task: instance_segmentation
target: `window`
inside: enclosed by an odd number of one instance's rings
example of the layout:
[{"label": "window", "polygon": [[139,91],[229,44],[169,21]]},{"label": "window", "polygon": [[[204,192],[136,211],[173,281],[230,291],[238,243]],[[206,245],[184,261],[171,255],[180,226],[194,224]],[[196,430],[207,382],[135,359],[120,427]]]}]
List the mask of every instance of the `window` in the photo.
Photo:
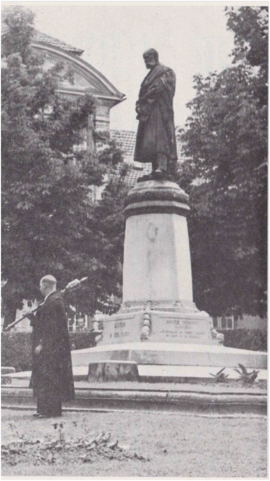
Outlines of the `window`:
[{"label": "window", "polygon": [[233,327],[232,322],[232,318],[227,318],[227,329],[232,329]]},{"label": "window", "polygon": [[221,319],[221,327],[222,329],[226,329],[227,325],[226,324],[226,319],[227,318],[223,317]]}]

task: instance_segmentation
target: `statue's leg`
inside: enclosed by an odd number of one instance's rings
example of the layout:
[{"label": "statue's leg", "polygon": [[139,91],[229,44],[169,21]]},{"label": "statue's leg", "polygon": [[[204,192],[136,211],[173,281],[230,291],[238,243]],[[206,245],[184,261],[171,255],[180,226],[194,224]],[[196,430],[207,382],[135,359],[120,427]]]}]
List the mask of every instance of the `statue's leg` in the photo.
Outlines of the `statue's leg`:
[{"label": "statue's leg", "polygon": [[166,154],[158,153],[157,156],[157,170],[164,173],[168,171],[167,170],[168,159]]}]

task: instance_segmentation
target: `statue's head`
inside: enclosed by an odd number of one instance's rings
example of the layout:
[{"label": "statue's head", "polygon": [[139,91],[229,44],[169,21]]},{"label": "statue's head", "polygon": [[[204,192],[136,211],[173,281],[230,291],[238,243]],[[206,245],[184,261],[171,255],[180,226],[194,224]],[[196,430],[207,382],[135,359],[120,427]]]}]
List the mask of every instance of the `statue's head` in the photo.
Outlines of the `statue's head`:
[{"label": "statue's head", "polygon": [[153,69],[158,63],[159,65],[159,58],[158,53],[155,49],[151,48],[144,53],[143,56],[145,63],[147,69]]}]

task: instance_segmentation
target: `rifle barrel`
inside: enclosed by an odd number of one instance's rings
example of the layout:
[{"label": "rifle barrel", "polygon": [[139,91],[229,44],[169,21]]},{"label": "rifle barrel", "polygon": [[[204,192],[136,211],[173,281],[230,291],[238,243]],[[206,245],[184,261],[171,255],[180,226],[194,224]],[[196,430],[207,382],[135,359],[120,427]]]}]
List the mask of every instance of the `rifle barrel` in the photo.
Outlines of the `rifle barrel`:
[{"label": "rifle barrel", "polygon": [[33,314],[37,311],[39,307],[43,305],[43,303],[41,304],[35,308],[31,311],[25,314],[20,318],[16,320],[12,323],[5,327],[4,331],[8,331],[9,330],[24,319],[30,315],[28,314]]},{"label": "rifle barrel", "polygon": [[[62,291],[61,289],[61,293],[64,294],[68,291],[71,291],[72,289],[76,289],[81,286],[81,284],[87,280],[88,278],[89,277],[85,277],[80,280],[77,280],[73,281],[66,286]],[[9,330],[24,319],[30,315],[28,314],[34,314],[38,309],[40,307],[44,304],[44,302],[39,305],[39,306],[35,308],[31,311],[25,314],[20,318],[16,320],[12,323],[5,327],[6,328],[2,330],[4,331],[8,331]],[[72,282],[74,282],[77,281],[74,286],[72,286]]]}]

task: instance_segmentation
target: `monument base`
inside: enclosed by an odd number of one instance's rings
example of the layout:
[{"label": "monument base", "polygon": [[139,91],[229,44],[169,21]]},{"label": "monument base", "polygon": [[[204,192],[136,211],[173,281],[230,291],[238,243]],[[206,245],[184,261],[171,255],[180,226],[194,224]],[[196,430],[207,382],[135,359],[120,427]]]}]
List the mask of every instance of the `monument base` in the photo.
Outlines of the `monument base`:
[{"label": "monument base", "polygon": [[[161,366],[182,366],[199,367],[234,368],[238,367],[238,363],[243,364],[246,368],[259,369],[267,369],[267,353],[263,352],[238,349],[225,347],[221,345],[195,344],[160,343],[146,342],[138,342],[134,343],[107,345],[102,345],[92,348],[75,351],[72,352],[72,360],[73,366],[89,366],[89,364],[107,361],[124,361],[135,362],[138,366],[142,365]],[[183,372],[182,377],[185,377]]]},{"label": "monument base", "polygon": [[[136,379],[134,364],[136,368],[140,379],[140,374],[149,378],[167,378],[174,377],[191,379],[201,377],[199,371],[204,368],[203,376],[211,378],[211,373],[215,373],[222,368],[237,368],[239,363],[243,364],[246,368],[267,370],[267,354],[263,352],[251,351],[225,347],[221,344],[217,334],[213,335],[212,320],[207,313],[198,311],[193,303],[177,302],[178,306],[165,301],[160,310],[154,309],[153,303],[148,303],[144,306],[135,303],[131,306],[123,306],[120,312],[111,316],[103,321],[104,327],[102,338],[96,347],[72,352],[72,358],[73,366],[88,366],[91,380],[98,374],[97,379],[104,370],[112,373],[114,380],[121,380],[127,373],[129,380]],[[147,366],[147,375],[143,372]],[[119,371],[119,379],[116,375]]]},{"label": "monument base", "polygon": [[222,334],[219,339],[213,332],[212,320],[208,314],[197,309],[193,302],[187,301],[181,301],[175,302],[165,301],[153,302],[148,301],[144,302],[132,303],[129,306],[123,305],[119,312],[103,320],[104,329],[99,344],[104,345],[140,342],[168,343],[209,344],[217,344],[224,339]]}]

